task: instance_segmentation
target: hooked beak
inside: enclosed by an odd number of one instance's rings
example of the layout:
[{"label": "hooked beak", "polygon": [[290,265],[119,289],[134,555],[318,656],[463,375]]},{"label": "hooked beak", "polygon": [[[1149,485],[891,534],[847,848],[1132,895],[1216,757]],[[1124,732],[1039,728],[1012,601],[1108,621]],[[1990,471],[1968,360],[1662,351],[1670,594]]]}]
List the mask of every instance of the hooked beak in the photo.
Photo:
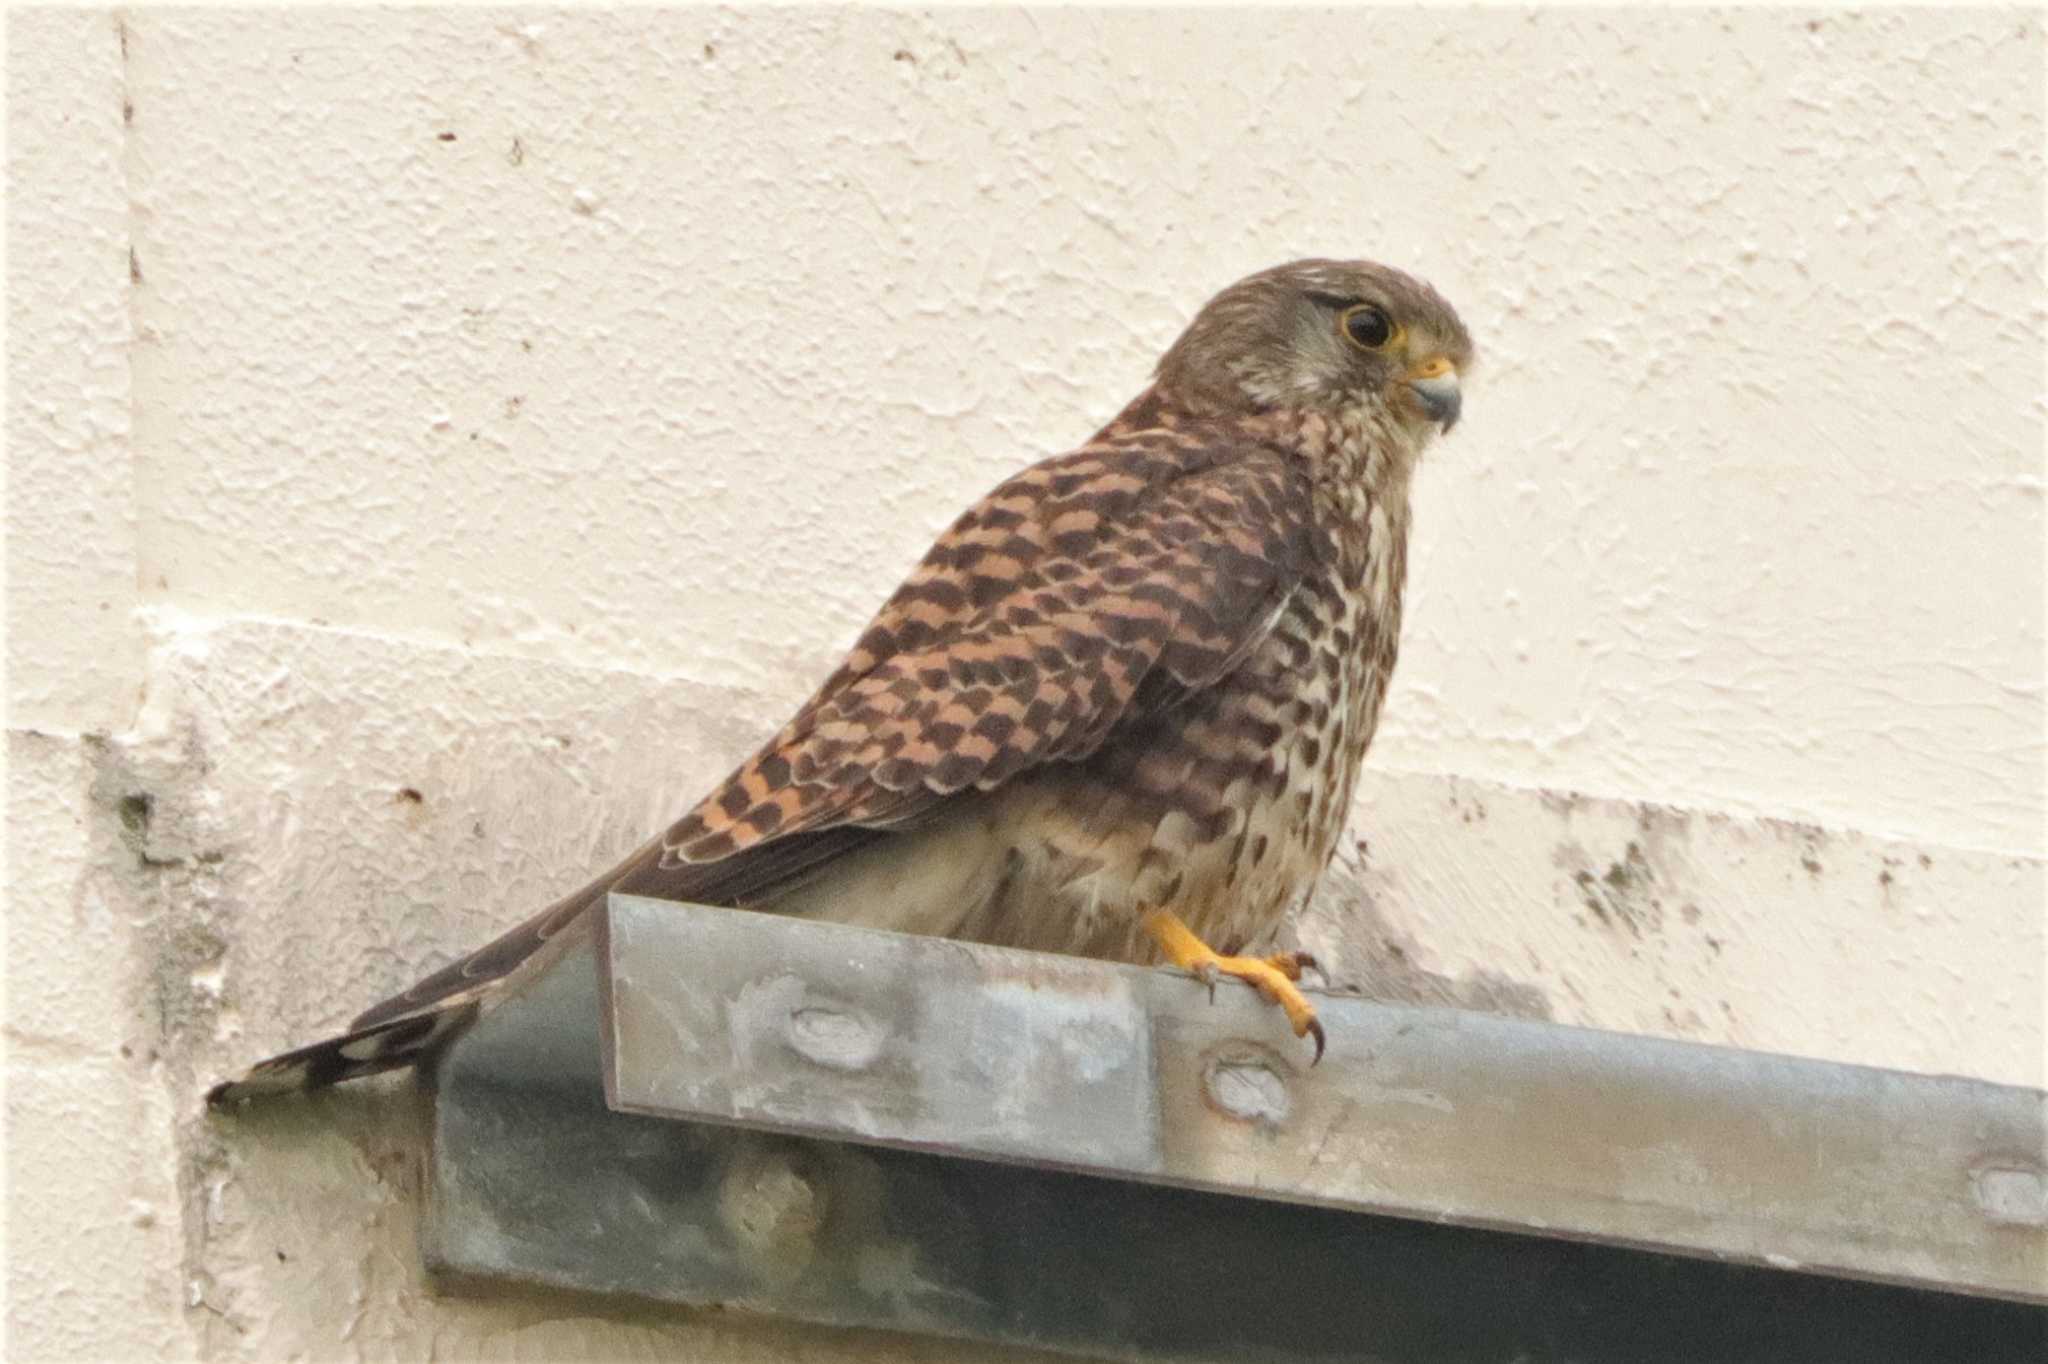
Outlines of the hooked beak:
[{"label": "hooked beak", "polygon": [[1461,409],[1461,394],[1457,372],[1448,359],[1438,355],[1404,375],[1405,381],[1430,419],[1440,424],[1442,432],[1448,433],[1457,422]]}]

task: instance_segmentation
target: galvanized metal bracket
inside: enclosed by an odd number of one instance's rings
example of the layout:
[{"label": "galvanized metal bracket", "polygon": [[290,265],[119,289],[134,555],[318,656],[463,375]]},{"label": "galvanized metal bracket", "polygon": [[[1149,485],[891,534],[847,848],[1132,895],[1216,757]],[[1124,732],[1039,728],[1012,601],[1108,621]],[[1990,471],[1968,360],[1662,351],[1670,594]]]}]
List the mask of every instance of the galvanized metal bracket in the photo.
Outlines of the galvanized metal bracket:
[{"label": "galvanized metal bracket", "polygon": [[2041,1359],[2048,1345],[2048,1096],[2036,1091],[1340,997],[1317,999],[1332,1045],[1320,1067],[1250,989],[1152,970],[617,896],[593,939],[451,1048],[439,1068],[425,1259],[447,1286],[538,1285],[1116,1356],[1155,1359]]}]

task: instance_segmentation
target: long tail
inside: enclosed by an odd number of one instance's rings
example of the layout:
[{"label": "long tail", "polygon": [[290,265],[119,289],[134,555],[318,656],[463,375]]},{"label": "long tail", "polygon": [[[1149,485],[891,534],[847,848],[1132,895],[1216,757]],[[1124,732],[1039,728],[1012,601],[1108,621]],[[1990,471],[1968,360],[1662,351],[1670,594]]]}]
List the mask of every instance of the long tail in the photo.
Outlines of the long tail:
[{"label": "long tail", "polygon": [[872,829],[843,826],[766,842],[716,862],[663,864],[664,840],[654,838],[591,883],[557,901],[488,944],[359,1015],[345,1034],[265,1059],[240,1078],[213,1086],[207,1095],[208,1104],[219,1105],[268,1094],[315,1088],[416,1064],[447,1043],[529,974],[539,971],[580,934],[610,891],[717,905],[763,907],[850,850],[884,834]]},{"label": "long tail", "polygon": [[414,1064],[475,1020],[476,1004],[446,1008],[351,1033],[277,1055],[256,1064],[243,1078],[214,1085],[207,1093],[207,1104],[217,1106],[266,1095],[321,1088],[339,1082]]}]

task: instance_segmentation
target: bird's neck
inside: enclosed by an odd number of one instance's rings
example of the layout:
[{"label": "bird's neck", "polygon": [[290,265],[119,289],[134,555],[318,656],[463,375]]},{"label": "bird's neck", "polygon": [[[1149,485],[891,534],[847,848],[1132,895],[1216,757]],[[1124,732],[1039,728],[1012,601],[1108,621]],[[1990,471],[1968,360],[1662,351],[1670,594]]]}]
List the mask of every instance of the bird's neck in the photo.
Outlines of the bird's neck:
[{"label": "bird's neck", "polygon": [[1169,390],[1155,381],[1139,393],[1097,434],[1097,439],[1142,430],[1171,429],[1220,420],[1242,421],[1248,427],[1277,438],[1312,462],[1318,476],[1362,483],[1376,491],[1403,494],[1421,450],[1421,438],[1415,429],[1383,409],[1364,404],[1338,409],[1271,407],[1254,412],[1234,411]]},{"label": "bird's neck", "polygon": [[1268,414],[1284,441],[1304,459],[1318,488],[1330,493],[1362,493],[1373,502],[1405,512],[1414,469],[1420,454],[1420,438],[1415,429],[1384,410],[1359,405],[1337,411],[1290,409]]}]

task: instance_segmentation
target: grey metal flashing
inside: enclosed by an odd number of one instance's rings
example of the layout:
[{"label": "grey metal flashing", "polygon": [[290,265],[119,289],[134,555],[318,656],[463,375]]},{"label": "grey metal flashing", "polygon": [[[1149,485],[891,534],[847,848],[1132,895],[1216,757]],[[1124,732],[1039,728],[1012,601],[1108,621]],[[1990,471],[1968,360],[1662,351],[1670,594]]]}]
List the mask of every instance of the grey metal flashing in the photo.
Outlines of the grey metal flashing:
[{"label": "grey metal flashing", "polygon": [[445,1281],[526,1283],[1130,1357],[1185,1359],[2048,1358],[2048,1310],[2048,1283],[2048,1097],[2036,1091],[1331,996],[1317,999],[1332,1042],[1320,1067],[1249,989],[1150,970],[616,896],[595,939],[455,1045],[440,1067],[426,1259]]}]

